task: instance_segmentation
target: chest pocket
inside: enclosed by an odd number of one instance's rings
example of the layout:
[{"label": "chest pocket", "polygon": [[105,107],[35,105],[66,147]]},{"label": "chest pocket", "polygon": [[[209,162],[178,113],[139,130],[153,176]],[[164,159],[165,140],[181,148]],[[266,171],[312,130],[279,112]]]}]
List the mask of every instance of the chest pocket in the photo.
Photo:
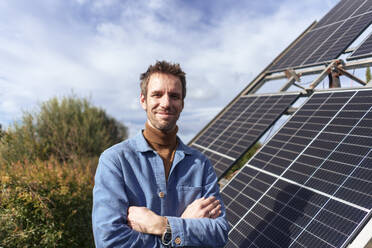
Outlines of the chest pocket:
[{"label": "chest pocket", "polygon": [[190,204],[195,200],[202,197],[203,189],[203,187],[199,186],[178,186],[177,188],[176,186],[177,196],[179,204],[177,211],[177,214],[180,216],[189,204]]}]

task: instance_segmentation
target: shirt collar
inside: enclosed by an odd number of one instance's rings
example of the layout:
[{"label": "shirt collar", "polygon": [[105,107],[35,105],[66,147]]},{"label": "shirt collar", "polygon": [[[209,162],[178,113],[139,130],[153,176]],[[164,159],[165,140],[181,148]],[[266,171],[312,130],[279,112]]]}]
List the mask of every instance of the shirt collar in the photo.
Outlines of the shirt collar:
[{"label": "shirt collar", "polygon": [[[144,137],[142,131],[144,130],[141,130],[134,138],[136,145],[136,150],[140,152],[154,151],[149,145]],[[178,144],[178,146],[176,152],[180,151],[186,154],[192,154],[192,149],[183,143],[181,139],[177,136]]]}]

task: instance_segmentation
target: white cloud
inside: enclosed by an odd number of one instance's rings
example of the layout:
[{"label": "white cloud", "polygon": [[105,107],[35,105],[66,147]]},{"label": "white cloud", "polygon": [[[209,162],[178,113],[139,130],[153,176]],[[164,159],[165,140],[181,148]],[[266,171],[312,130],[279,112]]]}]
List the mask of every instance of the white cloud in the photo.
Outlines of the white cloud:
[{"label": "white cloud", "polygon": [[[0,2],[0,96],[0,123],[6,124],[18,117],[23,109],[55,96],[66,95],[72,90],[81,96],[90,96],[94,104],[106,109],[108,113],[128,125],[132,134],[137,132],[143,124],[145,115],[138,105],[139,87],[139,74],[146,70],[147,66],[155,61],[164,59],[181,63],[187,74],[189,87],[184,114],[181,119],[186,125],[180,124],[180,133],[187,141],[194,135],[224,106],[239,92],[293,40],[315,19],[319,19],[331,6],[324,7],[319,0],[296,1],[290,0],[273,3],[281,5],[277,9],[273,8],[267,13],[259,13],[252,9],[248,11],[247,6],[229,4],[228,10],[217,1],[206,9],[187,6],[187,2],[179,1],[153,1],[79,0],[47,4],[43,1],[36,1],[31,5],[24,1],[17,0],[8,2]],[[326,4],[334,5],[335,0],[327,0]],[[255,4],[262,5],[266,3],[259,1]],[[323,6],[320,10],[316,5]]]},{"label": "white cloud", "polygon": [[78,4],[82,5],[88,2],[90,0],[75,0]]}]

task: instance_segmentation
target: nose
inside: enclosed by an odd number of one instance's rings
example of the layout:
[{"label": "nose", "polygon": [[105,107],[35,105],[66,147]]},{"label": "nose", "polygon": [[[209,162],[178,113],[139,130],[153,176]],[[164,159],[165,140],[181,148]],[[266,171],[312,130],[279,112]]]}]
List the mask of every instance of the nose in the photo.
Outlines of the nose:
[{"label": "nose", "polygon": [[161,107],[166,108],[168,108],[170,105],[170,97],[166,94],[165,93],[161,99],[161,102],[160,103]]}]

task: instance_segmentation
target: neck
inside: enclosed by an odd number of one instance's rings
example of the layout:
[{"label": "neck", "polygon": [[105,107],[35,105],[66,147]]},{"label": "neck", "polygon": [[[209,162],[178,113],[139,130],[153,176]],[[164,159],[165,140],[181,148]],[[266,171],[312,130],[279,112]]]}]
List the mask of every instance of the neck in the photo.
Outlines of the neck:
[{"label": "neck", "polygon": [[174,146],[176,142],[177,138],[176,133],[177,135],[178,127],[176,126],[171,130],[167,131],[163,131],[155,128],[147,121],[145,125],[144,135],[145,137],[150,143],[165,146]]},{"label": "neck", "polygon": [[178,130],[177,125],[173,130],[166,132],[159,130],[153,127],[146,121],[145,129],[143,133],[145,138],[149,144],[159,155],[163,161],[165,177],[166,181],[168,181],[168,178],[173,161],[177,145],[177,138],[176,134]]}]

